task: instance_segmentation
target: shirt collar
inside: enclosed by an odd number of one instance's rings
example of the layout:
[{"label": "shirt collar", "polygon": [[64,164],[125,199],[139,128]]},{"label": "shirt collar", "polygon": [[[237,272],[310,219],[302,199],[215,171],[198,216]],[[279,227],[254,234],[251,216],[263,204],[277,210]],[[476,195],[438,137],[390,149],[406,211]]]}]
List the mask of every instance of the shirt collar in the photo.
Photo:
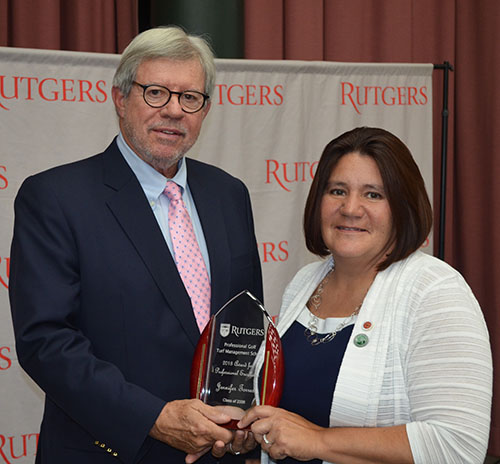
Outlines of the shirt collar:
[{"label": "shirt collar", "polygon": [[128,164],[136,176],[144,191],[149,202],[156,201],[163,192],[166,185],[167,180],[173,180],[185,190],[187,186],[187,166],[184,156],[179,160],[177,172],[173,178],[169,179],[164,176],[143,160],[137,156],[127,143],[120,130],[117,140],[117,146]]}]

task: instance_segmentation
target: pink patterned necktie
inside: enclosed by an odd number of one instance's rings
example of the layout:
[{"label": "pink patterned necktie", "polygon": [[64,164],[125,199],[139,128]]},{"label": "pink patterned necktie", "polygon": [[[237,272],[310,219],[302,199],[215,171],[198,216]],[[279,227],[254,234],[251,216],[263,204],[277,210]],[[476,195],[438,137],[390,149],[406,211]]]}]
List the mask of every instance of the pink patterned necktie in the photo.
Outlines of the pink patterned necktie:
[{"label": "pink patterned necktie", "polygon": [[208,273],[194,231],[191,220],[185,206],[182,196],[181,187],[172,181],[168,181],[164,193],[169,198],[170,202],[168,215],[169,227],[177,268],[191,301],[200,333],[209,321],[211,291]]}]

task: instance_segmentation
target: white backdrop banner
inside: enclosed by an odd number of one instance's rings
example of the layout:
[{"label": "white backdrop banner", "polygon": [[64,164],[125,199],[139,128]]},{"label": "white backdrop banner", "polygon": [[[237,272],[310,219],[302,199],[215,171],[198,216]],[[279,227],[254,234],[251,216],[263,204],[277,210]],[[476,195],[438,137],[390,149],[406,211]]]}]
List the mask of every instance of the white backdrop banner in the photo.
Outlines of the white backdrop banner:
[{"label": "white backdrop banner", "polygon": [[[272,314],[277,314],[284,286],[301,266],[316,259],[306,251],[302,233],[302,215],[308,190],[323,148],[333,138],[350,129],[363,125],[382,127],[396,134],[409,146],[422,172],[430,195],[432,191],[432,64],[364,64],[320,62],[231,60],[217,60],[218,74],[210,112],[205,122],[199,140],[187,155],[219,166],[244,181],[250,190],[264,278],[266,308]],[[111,98],[111,82],[120,56],[101,54],[47,51],[0,47],[0,464],[28,464],[34,461],[44,395],[23,372],[17,363],[8,299],[10,252],[13,222],[13,202],[19,186],[27,176],[53,166],[89,156],[104,150],[117,132],[117,121]],[[432,251],[432,243],[427,242],[427,249]]]}]

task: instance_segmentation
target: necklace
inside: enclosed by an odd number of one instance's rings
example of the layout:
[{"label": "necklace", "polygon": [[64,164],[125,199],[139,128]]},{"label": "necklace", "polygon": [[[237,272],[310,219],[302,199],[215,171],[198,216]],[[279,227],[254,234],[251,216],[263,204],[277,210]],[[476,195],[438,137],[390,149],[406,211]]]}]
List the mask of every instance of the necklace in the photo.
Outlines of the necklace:
[{"label": "necklace", "polygon": [[[362,304],[360,304],[355,309],[351,315],[350,315],[331,332],[321,336],[317,334],[317,324],[319,320],[317,316],[311,311],[311,318],[306,329],[303,331],[306,338],[311,344],[312,346],[316,346],[322,343],[327,343],[333,340],[337,334],[339,332],[345,327],[352,322],[352,321],[359,312],[361,308]],[[329,280],[330,275],[334,270],[333,266],[319,285],[315,293],[311,296],[309,300],[315,311],[317,311],[321,304],[322,300],[322,294],[325,286]]]}]

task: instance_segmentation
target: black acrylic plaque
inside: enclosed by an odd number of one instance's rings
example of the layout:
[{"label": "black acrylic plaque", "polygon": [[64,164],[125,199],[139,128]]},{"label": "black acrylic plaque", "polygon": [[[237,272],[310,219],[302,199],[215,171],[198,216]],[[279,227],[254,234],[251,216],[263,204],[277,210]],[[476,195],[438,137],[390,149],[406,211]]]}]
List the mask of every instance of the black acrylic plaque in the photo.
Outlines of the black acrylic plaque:
[{"label": "black acrylic plaque", "polygon": [[265,342],[264,360],[260,390],[260,404],[278,405],[282,390],[283,372],[283,364],[280,338],[270,316],[260,302],[249,291],[244,291],[229,301],[214,315],[201,335],[193,361],[191,376],[191,395],[213,406],[224,406],[226,411],[232,416],[233,422],[228,426],[232,427],[255,402],[254,382],[255,370],[254,363],[260,347]]}]

